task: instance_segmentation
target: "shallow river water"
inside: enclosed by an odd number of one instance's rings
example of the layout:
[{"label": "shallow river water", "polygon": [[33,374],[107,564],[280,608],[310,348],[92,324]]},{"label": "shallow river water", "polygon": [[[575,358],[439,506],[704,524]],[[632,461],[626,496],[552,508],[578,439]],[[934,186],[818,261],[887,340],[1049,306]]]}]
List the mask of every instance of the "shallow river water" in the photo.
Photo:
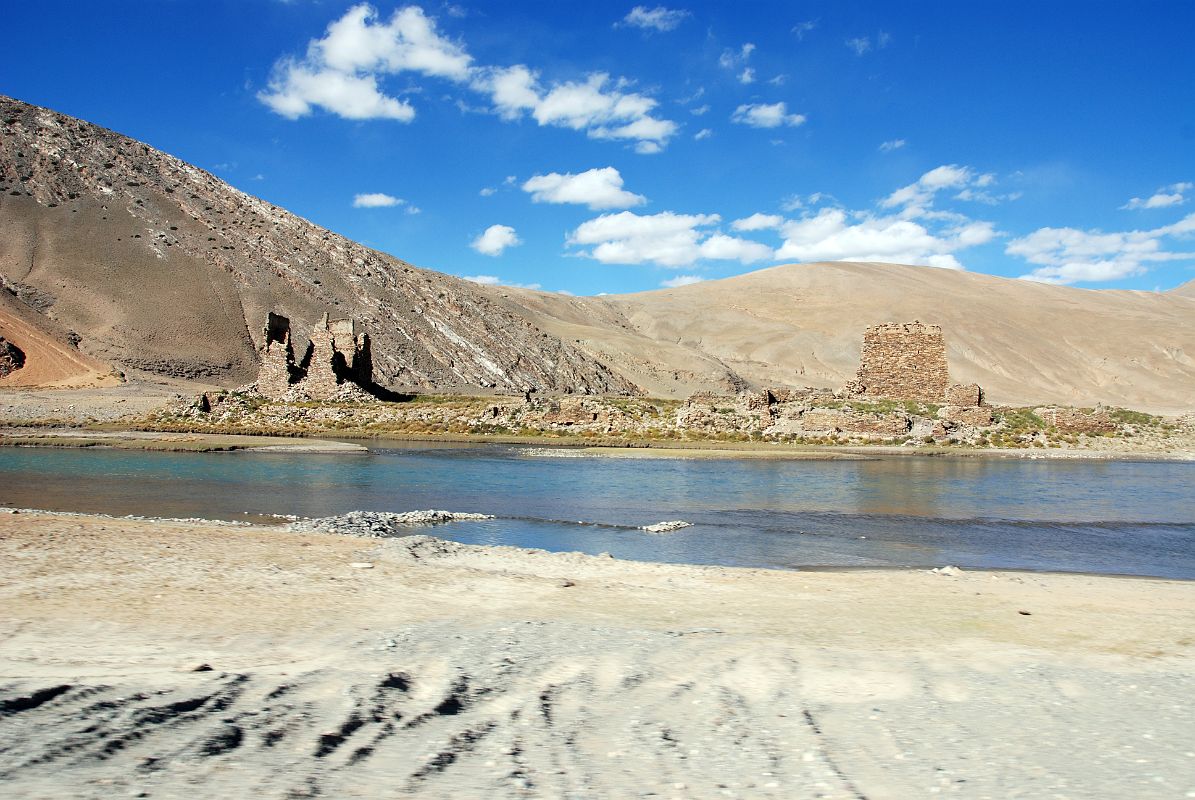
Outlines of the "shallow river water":
[{"label": "shallow river water", "polygon": [[[85,512],[262,521],[264,515],[328,516],[352,510],[402,511],[432,508],[493,514],[496,520],[457,522],[420,531],[463,542],[609,553],[619,558],[688,563],[790,568],[863,566],[922,567],[946,565],[1129,574],[1195,579],[1195,463],[1125,462],[925,457],[912,456],[843,461],[631,459],[575,456],[574,451],[494,445],[378,444],[361,454],[191,453],[19,448],[0,448],[0,504]],[[665,535],[649,535],[635,527],[673,518],[695,523],[691,528]]]}]

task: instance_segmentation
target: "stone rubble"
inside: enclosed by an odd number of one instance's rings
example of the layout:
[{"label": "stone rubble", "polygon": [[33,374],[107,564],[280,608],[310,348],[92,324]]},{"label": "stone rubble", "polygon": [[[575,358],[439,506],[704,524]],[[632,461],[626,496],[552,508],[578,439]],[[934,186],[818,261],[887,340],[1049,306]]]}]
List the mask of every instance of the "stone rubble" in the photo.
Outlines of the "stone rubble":
[{"label": "stone rubble", "polygon": [[493,519],[493,515],[435,510],[423,510],[398,513],[384,512],[354,511],[335,516],[298,521],[287,526],[288,530],[299,532],[322,532],[370,538],[378,538],[407,535],[414,526],[438,524],[459,520],[480,520]]}]

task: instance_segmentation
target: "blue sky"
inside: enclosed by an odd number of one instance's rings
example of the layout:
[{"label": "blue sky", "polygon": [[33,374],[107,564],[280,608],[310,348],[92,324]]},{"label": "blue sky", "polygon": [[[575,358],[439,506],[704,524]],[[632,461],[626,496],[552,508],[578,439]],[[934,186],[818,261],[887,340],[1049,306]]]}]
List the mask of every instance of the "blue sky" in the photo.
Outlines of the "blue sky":
[{"label": "blue sky", "polygon": [[477,279],[583,294],[634,291],[727,276],[786,262],[845,259],[917,263],[1096,288],[1168,289],[1195,277],[1195,2],[1009,2],[473,3],[371,4],[267,0],[21,3],[7,0],[0,93],[69,113],[148,142],[335,231],[419,265]]}]

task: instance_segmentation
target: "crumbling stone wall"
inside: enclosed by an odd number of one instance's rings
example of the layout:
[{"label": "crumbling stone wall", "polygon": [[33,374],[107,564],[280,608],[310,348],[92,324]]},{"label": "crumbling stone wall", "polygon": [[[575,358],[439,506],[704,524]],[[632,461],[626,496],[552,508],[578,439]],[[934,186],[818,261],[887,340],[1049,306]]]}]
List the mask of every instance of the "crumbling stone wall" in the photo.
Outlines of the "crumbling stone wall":
[{"label": "crumbling stone wall", "polygon": [[834,433],[839,432],[865,434],[887,437],[899,436],[907,433],[911,427],[910,416],[901,412],[875,414],[845,410],[823,409],[811,409],[802,414],[800,420],[802,431],[808,433]]},{"label": "crumbling stone wall", "polygon": [[1105,409],[1099,408],[1092,410],[1052,407],[1035,408],[1034,413],[1048,425],[1063,433],[1108,433],[1117,430],[1117,425]]},{"label": "crumbling stone wall", "polygon": [[941,402],[950,383],[943,334],[939,326],[914,322],[902,324],[890,323],[868,327],[864,333],[860,367],[855,380],[846,386],[848,393],[871,396],[918,400],[926,402]]},{"label": "crumbling stone wall", "polygon": [[357,334],[354,320],[329,320],[327,313],[315,327],[301,361],[296,363],[288,318],[270,312],[263,332],[265,341],[261,353],[261,365],[257,381],[257,391],[267,397],[280,398],[294,389],[313,399],[326,399],[336,396],[345,382],[364,387],[372,386],[372,360],[369,337],[366,333]]},{"label": "crumbling stone wall", "polygon": [[22,368],[25,362],[25,354],[16,345],[0,336],[0,379]]},{"label": "crumbling stone wall", "polygon": [[264,343],[261,353],[261,363],[257,380],[258,393],[271,397],[279,397],[285,394],[295,376],[296,369],[293,348],[291,343],[289,318],[270,312],[263,330]]},{"label": "crumbling stone wall", "polygon": [[971,408],[983,406],[985,402],[983,390],[978,384],[955,384],[948,387],[945,393],[945,399],[947,405],[965,408]]}]

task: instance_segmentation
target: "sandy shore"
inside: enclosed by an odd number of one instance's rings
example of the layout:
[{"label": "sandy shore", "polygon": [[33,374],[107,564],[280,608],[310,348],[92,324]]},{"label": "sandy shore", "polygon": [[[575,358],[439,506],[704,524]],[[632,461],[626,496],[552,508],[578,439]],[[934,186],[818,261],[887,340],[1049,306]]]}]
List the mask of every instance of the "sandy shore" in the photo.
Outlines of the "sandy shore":
[{"label": "sandy shore", "polygon": [[0,512],[0,792],[13,797],[629,797],[909,798],[940,794],[962,797],[1184,797],[1195,791],[1195,752],[1190,735],[1195,709],[1195,583],[1077,576],[966,572],[953,578],[921,571],[786,572],[641,564],[572,554],[464,546],[428,538],[374,540],[222,524]]},{"label": "sandy shore", "polygon": [[324,453],[347,453],[366,452],[368,448],[364,444],[311,438],[207,434],[187,434],[135,431],[98,431],[74,429],[10,429],[0,433],[0,446],[37,447],[105,447],[124,449],[187,452],[205,452],[237,450]]}]

